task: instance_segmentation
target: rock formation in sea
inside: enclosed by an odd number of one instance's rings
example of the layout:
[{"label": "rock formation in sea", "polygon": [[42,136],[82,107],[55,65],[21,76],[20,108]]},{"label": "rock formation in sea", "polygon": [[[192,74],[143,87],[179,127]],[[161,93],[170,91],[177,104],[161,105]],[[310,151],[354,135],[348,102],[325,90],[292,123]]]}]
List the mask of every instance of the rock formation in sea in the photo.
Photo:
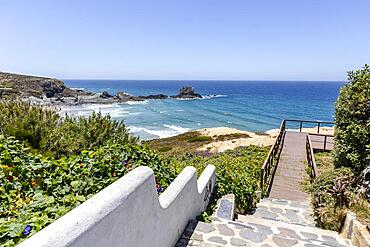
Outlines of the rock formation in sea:
[{"label": "rock formation in sea", "polygon": [[200,94],[196,93],[195,92],[194,88],[190,86],[186,86],[181,88],[179,94],[175,96],[170,96],[173,98],[190,99],[198,98],[202,98],[202,96]]}]

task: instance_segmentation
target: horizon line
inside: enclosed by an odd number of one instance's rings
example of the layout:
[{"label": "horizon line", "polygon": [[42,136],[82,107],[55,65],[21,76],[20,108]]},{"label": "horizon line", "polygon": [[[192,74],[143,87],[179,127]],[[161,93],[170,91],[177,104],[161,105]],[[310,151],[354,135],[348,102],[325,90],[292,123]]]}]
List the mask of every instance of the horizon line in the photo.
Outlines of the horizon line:
[{"label": "horizon line", "polygon": [[135,79],[131,78],[127,79],[114,79],[94,78],[62,78],[59,80],[95,80],[116,81],[213,81],[217,82],[228,81],[239,81],[241,82],[246,81],[250,82],[254,81],[259,82],[259,81],[264,82],[268,81],[273,82],[347,82],[347,80],[322,80],[314,79],[316,80],[302,79],[296,79],[298,80],[292,79]]}]

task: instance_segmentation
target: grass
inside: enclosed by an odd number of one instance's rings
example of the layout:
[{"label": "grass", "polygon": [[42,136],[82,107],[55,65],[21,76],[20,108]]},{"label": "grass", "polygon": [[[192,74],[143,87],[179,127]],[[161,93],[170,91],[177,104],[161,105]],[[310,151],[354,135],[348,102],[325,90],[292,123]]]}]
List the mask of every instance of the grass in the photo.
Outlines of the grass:
[{"label": "grass", "polygon": [[332,170],[335,168],[334,164],[334,160],[331,154],[332,153],[326,152],[317,152],[319,153],[315,153],[315,158],[319,174],[323,173],[324,172]]},{"label": "grass", "polygon": [[199,148],[213,141],[211,137],[201,135],[199,132],[193,131],[192,132],[188,132],[177,136],[165,138],[146,141],[142,142],[145,144],[151,149],[163,154],[165,157],[176,155],[181,155],[187,153],[194,153]]},{"label": "grass", "polygon": [[203,135],[196,131],[191,131],[177,136],[159,139],[150,140],[142,142],[150,148],[166,156],[181,155],[188,153],[198,153],[197,149],[198,149],[210,143],[218,141],[225,141],[238,139],[243,138],[250,138],[249,134],[241,133],[237,133],[215,136],[212,137]]},{"label": "grass", "polygon": [[224,141],[237,139],[244,138],[250,138],[250,136],[248,134],[244,133],[231,133],[233,134],[220,135],[215,137],[216,141]]},{"label": "grass", "polygon": [[188,142],[203,142],[207,141],[207,142],[213,139],[211,138],[213,137],[205,136],[198,136],[188,139]]}]

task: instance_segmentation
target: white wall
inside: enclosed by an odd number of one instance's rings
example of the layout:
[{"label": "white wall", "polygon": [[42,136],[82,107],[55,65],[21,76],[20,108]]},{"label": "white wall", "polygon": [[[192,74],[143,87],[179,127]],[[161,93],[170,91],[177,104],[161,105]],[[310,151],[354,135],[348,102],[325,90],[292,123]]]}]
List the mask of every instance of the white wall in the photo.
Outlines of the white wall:
[{"label": "white wall", "polygon": [[158,247],[173,247],[180,237],[188,222],[204,211],[209,201],[210,194],[215,184],[215,167],[210,165],[203,172],[197,182],[196,177],[196,171],[194,167],[186,167],[181,173],[159,197],[156,192],[154,175],[151,169],[143,166],[135,169],[88,200],[33,236],[18,245],[22,247],[53,246],[93,246]]}]

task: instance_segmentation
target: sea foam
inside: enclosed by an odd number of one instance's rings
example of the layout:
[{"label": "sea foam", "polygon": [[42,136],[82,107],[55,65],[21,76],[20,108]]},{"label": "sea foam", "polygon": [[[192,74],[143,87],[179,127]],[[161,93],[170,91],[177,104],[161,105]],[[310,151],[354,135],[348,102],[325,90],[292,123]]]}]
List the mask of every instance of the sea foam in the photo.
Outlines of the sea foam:
[{"label": "sea foam", "polygon": [[180,126],[172,125],[167,125],[165,124],[162,129],[151,129],[143,127],[137,126],[128,126],[128,128],[132,134],[138,134],[144,132],[151,135],[155,136],[159,138],[165,138],[175,136],[186,132],[190,130],[189,128],[185,128]]}]

